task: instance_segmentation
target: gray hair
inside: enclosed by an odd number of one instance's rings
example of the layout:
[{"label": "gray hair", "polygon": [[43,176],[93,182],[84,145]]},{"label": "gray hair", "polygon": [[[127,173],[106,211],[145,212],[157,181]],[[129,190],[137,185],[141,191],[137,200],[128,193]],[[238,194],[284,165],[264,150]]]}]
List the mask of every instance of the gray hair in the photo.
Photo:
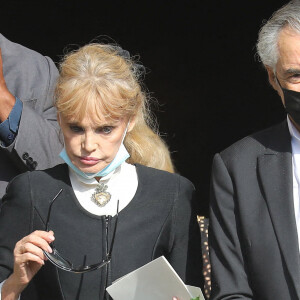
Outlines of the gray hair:
[{"label": "gray hair", "polygon": [[271,67],[275,72],[278,59],[278,37],[281,31],[284,27],[289,26],[296,31],[300,33],[300,0],[292,0],[287,4],[281,7],[281,8],[274,12],[270,19],[262,26],[259,32],[257,44],[256,43],[257,53],[261,62],[266,66]]}]

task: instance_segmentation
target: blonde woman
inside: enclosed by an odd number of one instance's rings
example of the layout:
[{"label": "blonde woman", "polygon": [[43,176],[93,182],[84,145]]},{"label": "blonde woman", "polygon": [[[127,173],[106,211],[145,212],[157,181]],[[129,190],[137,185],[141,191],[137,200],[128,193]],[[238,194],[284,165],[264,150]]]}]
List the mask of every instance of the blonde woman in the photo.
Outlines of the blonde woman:
[{"label": "blonde woman", "polygon": [[60,74],[56,89],[56,104],[58,119],[64,142],[64,148],[60,155],[65,163],[44,171],[28,172],[15,178],[10,184],[3,200],[0,216],[0,282],[2,282],[1,299],[52,299],[110,299],[105,289],[116,279],[162,255],[166,257],[186,284],[201,286],[200,235],[194,208],[194,186],[185,178],[173,173],[174,170],[168,149],[153,127],[149,113],[146,94],[142,91],[140,79],[142,68],[131,59],[129,53],[114,45],[102,44],[89,44],[67,55],[61,63]]}]

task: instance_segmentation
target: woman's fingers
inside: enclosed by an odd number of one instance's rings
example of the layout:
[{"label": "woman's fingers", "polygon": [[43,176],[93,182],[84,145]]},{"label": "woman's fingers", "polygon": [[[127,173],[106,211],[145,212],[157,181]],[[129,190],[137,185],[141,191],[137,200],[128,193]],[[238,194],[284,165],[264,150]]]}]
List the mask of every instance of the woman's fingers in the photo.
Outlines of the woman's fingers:
[{"label": "woman's fingers", "polygon": [[15,259],[15,263],[19,265],[25,264],[29,262],[35,262],[41,265],[44,265],[44,261],[43,257],[40,256],[33,253],[28,252],[26,253],[25,253],[16,257]]},{"label": "woman's fingers", "polygon": [[13,282],[15,286],[20,287],[22,291],[44,264],[44,260],[46,260],[43,250],[50,252],[52,252],[52,248],[48,244],[54,241],[54,235],[52,231],[48,232],[44,231],[35,231],[27,236],[26,236],[16,243],[14,251],[14,270],[10,278],[13,278]]},{"label": "woman's fingers", "polygon": [[35,231],[29,235],[23,238],[20,242],[23,243],[31,243],[41,247],[42,249],[47,250],[46,248],[48,248],[49,244],[50,243],[54,241],[54,236],[53,231],[45,232],[47,231],[42,231],[36,230],[38,231]]},{"label": "woman's fingers", "polygon": [[[24,255],[28,253],[30,253],[41,258],[42,260],[44,257],[44,255],[42,250],[40,247],[28,242],[28,243],[21,244],[20,247],[17,248],[16,255],[14,256],[18,257]],[[49,245],[47,246],[50,248],[45,251],[52,251],[49,249],[51,249]]]},{"label": "woman's fingers", "polygon": [[41,231],[36,231],[25,237],[18,242],[17,243],[15,248],[14,253],[16,257],[23,254],[30,253],[42,259],[44,258],[44,255],[42,250],[44,250],[51,253],[52,251],[51,247],[48,245],[54,240],[54,236],[52,230],[51,232]]}]

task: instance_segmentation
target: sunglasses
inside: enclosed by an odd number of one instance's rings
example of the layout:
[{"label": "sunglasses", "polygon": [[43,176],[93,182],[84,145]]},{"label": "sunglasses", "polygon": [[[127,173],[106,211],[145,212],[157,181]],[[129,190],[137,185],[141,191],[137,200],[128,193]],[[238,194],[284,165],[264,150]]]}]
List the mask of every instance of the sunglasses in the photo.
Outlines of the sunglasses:
[{"label": "sunglasses", "polygon": [[[99,263],[94,264],[90,265],[80,265],[76,266],[62,256],[53,245],[49,245],[52,249],[52,253],[46,252],[48,251],[43,250],[43,253],[52,264],[61,269],[69,272],[78,273],[84,273],[96,270],[101,268],[105,266],[110,263],[115,237],[117,226],[118,220],[119,206],[119,202],[118,200],[117,207],[116,220],[109,252],[106,255],[105,259]],[[62,191],[62,188],[53,199],[50,203],[47,218],[46,227],[45,231],[49,231],[49,222],[51,211],[52,206],[55,201]],[[107,231],[106,229],[106,240],[108,240]]]}]

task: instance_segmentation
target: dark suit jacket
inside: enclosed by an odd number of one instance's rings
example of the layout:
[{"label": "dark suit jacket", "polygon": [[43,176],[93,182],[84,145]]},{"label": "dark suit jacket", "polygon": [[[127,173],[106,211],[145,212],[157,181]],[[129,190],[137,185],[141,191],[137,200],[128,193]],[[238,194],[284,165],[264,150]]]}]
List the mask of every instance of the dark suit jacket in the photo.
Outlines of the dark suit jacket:
[{"label": "dark suit jacket", "polygon": [[62,162],[58,155],[62,147],[61,143],[58,137],[58,125],[56,119],[56,111],[53,105],[54,101],[53,94],[54,88],[58,75],[58,71],[54,63],[51,59],[23,46],[10,41],[0,34],[0,47],[2,52],[4,76],[8,88],[12,94],[20,99],[23,103],[23,109],[18,134],[14,142],[8,147],[4,147],[0,145],[0,200],[3,195],[8,182],[15,176],[23,172],[31,169],[30,160],[35,161],[37,165],[36,169],[42,169],[50,167]]},{"label": "dark suit jacket", "polygon": [[209,233],[212,270],[212,300],[221,299],[232,299],[279,300],[300,299],[300,269],[298,240],[293,201],[293,185],[292,162],[290,135],[286,121],[278,125],[245,138],[215,156],[212,171],[210,214],[210,229]]}]

